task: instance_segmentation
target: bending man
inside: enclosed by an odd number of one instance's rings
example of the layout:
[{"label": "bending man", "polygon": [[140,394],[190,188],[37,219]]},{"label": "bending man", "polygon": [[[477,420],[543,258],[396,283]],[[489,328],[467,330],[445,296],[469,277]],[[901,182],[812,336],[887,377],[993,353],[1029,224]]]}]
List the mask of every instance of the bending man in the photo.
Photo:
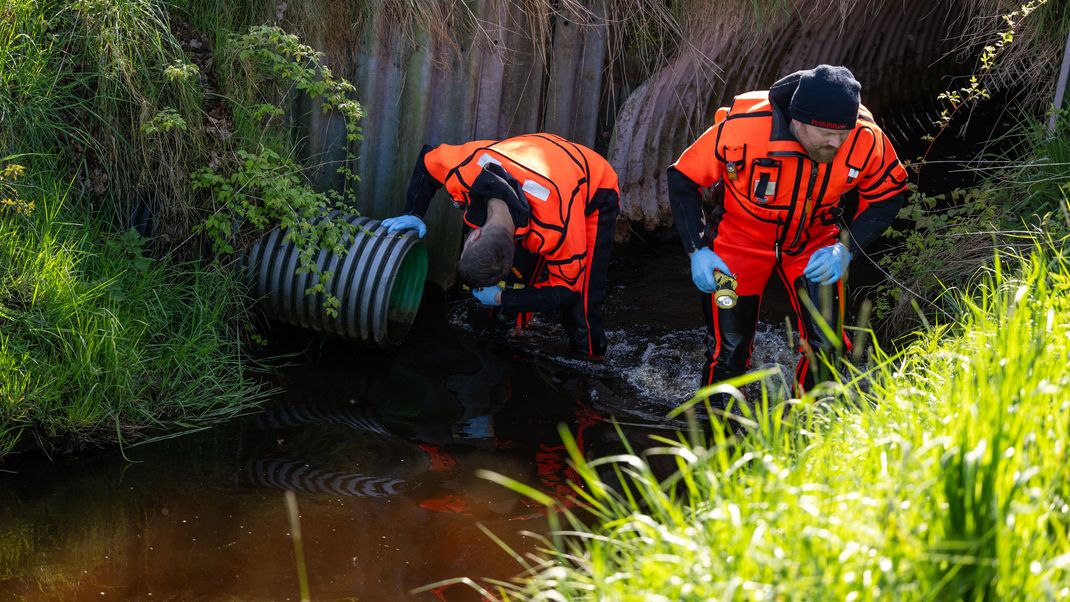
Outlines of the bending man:
[{"label": "bending man", "polygon": [[[719,110],[713,126],[700,136],[668,170],[669,199],[677,228],[690,259],[692,280],[702,293],[707,343],[702,385],[714,383],[740,374],[748,369],[762,294],[773,271],[783,281],[797,319],[803,354],[796,372],[796,384],[804,389],[811,387],[823,362],[811,361],[822,354],[829,358],[841,347],[850,348],[843,330],[844,298],[843,276],[852,257],[879,237],[895,217],[905,199],[906,173],[889,141],[859,100],[860,85],[847,68],[821,65],[813,69],[796,72],[776,82],[769,90],[737,95],[731,108]],[[729,308],[714,305],[715,271],[736,277],[738,302]],[[801,290],[822,312],[822,317],[843,342],[829,341],[799,295]],[[858,208],[842,234],[843,195],[853,189],[858,191]],[[715,206],[708,220],[703,220],[700,189],[717,186]]]},{"label": "bending man", "polygon": [[[607,342],[601,315],[615,223],[619,210],[619,193],[616,174],[607,161],[592,150],[555,135],[539,133],[518,136],[499,141],[483,140],[457,145],[425,146],[416,164],[407,193],[405,215],[382,221],[390,232],[413,228],[422,236],[427,231],[422,219],[435,192],[444,185],[456,207],[465,209],[464,221],[474,230],[467,236],[459,265],[460,277],[475,288],[473,295],[483,304],[514,312],[559,310],[572,349],[596,360],[605,355]],[[529,287],[505,290],[498,285],[513,267],[514,244],[538,258]]]}]

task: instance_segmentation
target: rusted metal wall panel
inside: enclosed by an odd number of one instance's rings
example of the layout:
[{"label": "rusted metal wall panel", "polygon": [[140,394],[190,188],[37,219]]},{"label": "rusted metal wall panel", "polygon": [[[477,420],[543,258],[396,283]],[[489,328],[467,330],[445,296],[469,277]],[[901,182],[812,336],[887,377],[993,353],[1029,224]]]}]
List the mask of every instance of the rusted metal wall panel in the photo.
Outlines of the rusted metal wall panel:
[{"label": "rusted metal wall panel", "polygon": [[559,19],[553,37],[551,66],[547,84],[545,120],[544,131],[561,135],[592,148],[596,145],[596,127],[602,90],[606,51],[606,27],[604,23],[597,25],[578,24],[567,19]]}]

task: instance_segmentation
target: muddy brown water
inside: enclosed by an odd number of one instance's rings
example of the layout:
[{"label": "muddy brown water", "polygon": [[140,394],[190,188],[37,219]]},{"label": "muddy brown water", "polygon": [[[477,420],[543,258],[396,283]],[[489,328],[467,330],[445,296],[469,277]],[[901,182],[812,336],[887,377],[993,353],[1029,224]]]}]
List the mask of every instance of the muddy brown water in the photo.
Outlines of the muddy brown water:
[{"label": "muddy brown water", "polygon": [[[407,341],[392,353],[372,352],[279,325],[270,335],[278,351],[295,352],[279,380],[282,392],[264,411],[197,433],[82,458],[24,459],[0,472],[0,598],[84,600],[130,599],[271,600],[299,599],[298,572],[283,492],[296,492],[311,599],[407,600],[480,599],[464,585],[413,595],[412,589],[450,578],[510,578],[521,567],[480,529],[481,524],[518,552],[532,551],[538,540],[520,532],[547,533],[547,519],[536,503],[476,476],[477,469],[490,469],[559,496],[570,476],[557,428],[563,423],[576,434],[589,458],[620,450],[609,416],[623,423],[629,440],[641,446],[650,434],[671,435],[676,424],[665,422],[664,414],[689,396],[697,382],[702,350],[700,302],[690,283],[687,260],[676,243],[631,244],[613,261],[607,321],[612,349],[601,366],[570,358],[554,320],[539,319],[525,335],[508,342],[482,337],[473,325],[483,312],[470,301],[447,299],[426,303]],[[795,357],[780,326],[785,308],[775,294],[767,301],[754,362],[792,365]]]}]

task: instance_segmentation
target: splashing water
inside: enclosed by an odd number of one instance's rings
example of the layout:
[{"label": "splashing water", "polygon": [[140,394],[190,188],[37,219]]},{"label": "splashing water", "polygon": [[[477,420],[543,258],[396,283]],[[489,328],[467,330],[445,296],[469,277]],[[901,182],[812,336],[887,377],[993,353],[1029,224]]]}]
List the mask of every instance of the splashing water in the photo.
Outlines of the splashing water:
[{"label": "splashing water", "polygon": [[[609,348],[603,362],[591,362],[567,351],[564,329],[551,317],[536,314],[526,329],[519,333],[513,332],[508,340],[510,349],[537,360],[545,360],[593,378],[591,391],[592,401],[617,415],[626,414],[645,420],[664,421],[665,413],[691,397],[698,387],[704,362],[705,331],[703,327],[662,331],[648,324],[633,324],[627,327],[607,331]],[[786,393],[784,384],[790,381],[800,354],[789,342],[789,334],[784,326],[760,322],[754,339],[752,364],[756,368],[777,368],[780,374],[768,383],[776,395]],[[467,332],[477,332],[471,321],[471,307],[460,306],[450,312],[449,321],[452,326]]]}]

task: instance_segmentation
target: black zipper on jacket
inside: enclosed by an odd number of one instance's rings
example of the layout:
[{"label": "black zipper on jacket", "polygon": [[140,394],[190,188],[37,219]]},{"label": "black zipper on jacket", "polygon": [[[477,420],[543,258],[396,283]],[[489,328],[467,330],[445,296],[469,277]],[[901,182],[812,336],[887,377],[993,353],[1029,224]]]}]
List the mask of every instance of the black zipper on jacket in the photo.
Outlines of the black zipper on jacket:
[{"label": "black zipper on jacket", "polygon": [[808,210],[812,210],[814,205],[813,196],[813,191],[816,181],[818,173],[818,163],[812,159],[809,159],[810,165],[810,176],[808,182],[802,213],[797,224],[796,234],[790,247],[794,249],[799,243],[803,229],[807,223],[807,218]]},{"label": "black zipper on jacket", "polygon": [[799,194],[799,187],[801,176],[801,168],[803,160],[808,157],[804,154],[794,151],[773,151],[769,153],[769,157],[794,157],[798,160],[798,164],[794,181],[792,185],[792,191],[786,218],[781,223],[779,217],[776,238],[776,244],[778,248],[785,242],[790,232],[790,227],[791,219],[796,211]]}]

